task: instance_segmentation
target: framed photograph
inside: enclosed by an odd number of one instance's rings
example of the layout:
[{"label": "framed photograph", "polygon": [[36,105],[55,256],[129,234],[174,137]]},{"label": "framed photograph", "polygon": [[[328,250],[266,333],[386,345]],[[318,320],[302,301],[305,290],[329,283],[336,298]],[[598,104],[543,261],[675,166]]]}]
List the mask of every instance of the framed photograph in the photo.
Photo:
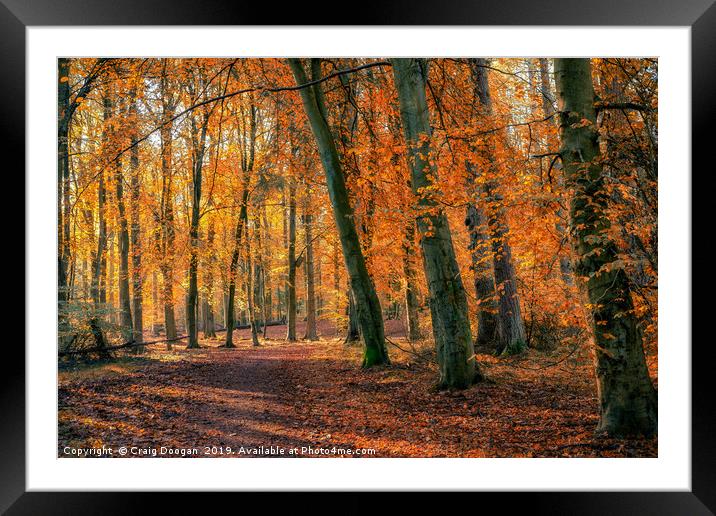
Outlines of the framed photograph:
[{"label": "framed photograph", "polygon": [[[716,457],[709,430],[708,340],[692,338],[692,321],[708,317],[703,304],[692,303],[692,269],[706,276],[709,264],[692,260],[692,223],[711,219],[692,197],[692,170],[711,170],[706,158],[712,139],[715,9],[709,1],[551,2],[546,5],[510,0],[494,5],[413,3],[399,7],[365,3],[340,24],[326,16],[332,6],[237,5],[221,2],[3,2],[0,8],[6,149],[26,172],[25,350],[8,345],[0,427],[6,448],[0,471],[0,507],[10,514],[123,513],[140,511],[150,492],[178,510],[187,510],[185,492],[352,491],[346,511],[361,512],[374,503],[359,491],[458,491],[503,498],[543,514],[713,514]],[[419,496],[406,507],[424,505]]]}]

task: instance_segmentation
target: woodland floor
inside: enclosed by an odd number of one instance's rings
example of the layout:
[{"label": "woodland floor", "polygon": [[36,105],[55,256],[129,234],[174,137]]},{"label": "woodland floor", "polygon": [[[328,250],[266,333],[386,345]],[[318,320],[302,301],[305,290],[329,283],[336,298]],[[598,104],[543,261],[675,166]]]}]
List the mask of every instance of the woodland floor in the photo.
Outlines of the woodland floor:
[{"label": "woodland floor", "polygon": [[[593,374],[588,349],[530,352],[519,358],[501,358],[480,354],[476,357],[490,380],[458,393],[436,392],[432,387],[437,375],[428,341],[413,348],[400,335],[399,321],[387,322],[392,365],[365,370],[360,369],[360,346],[347,346],[327,328],[319,342],[284,342],[285,327],[271,327],[261,347],[252,348],[247,330],[237,331],[237,349],[218,349],[221,339],[202,341],[203,349],[187,350],[181,341],[169,352],[164,344],[154,344],[141,356],[125,354],[110,362],[72,362],[59,365],[59,400],[58,457],[66,457],[64,447],[83,447],[195,448],[203,455],[205,446],[230,447],[234,457],[256,456],[236,451],[264,446],[260,456],[277,456],[269,448],[374,449],[377,457],[657,457],[657,439],[613,440],[593,436],[598,417]],[[297,456],[317,456],[299,452]]]}]

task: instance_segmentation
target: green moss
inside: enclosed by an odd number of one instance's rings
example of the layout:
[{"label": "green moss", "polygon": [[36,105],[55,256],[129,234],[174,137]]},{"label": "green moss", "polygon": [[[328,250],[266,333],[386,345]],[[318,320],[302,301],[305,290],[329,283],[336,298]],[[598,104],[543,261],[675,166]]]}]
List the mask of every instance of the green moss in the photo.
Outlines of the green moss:
[{"label": "green moss", "polygon": [[526,344],[523,340],[519,339],[509,343],[502,352],[500,356],[508,356],[517,355],[523,353],[527,348]]},{"label": "green moss", "polygon": [[367,368],[379,365],[388,364],[389,362],[388,358],[386,353],[382,352],[380,348],[373,346],[366,346],[364,349],[364,353],[362,365],[363,368]]}]

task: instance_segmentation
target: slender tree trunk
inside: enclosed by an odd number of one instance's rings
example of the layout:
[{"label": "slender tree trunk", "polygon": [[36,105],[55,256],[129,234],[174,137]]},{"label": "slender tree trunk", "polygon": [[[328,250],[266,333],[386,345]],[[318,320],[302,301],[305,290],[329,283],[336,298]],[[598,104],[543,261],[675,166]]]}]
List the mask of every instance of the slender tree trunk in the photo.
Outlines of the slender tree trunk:
[{"label": "slender tree trunk", "polygon": [[69,119],[70,97],[69,74],[70,70],[69,59],[61,58],[58,61],[58,169],[57,186],[58,198],[57,203],[58,237],[58,332],[60,336],[59,343],[61,350],[65,347],[70,338],[69,334],[70,326],[67,318],[65,305],[69,298],[67,277],[68,273],[70,247],[69,242],[69,219],[68,212],[69,202],[67,185],[69,185]]},{"label": "slender tree trunk", "polygon": [[392,59],[394,77],[397,88],[404,133],[408,149],[408,166],[411,171],[411,184],[418,201],[419,213],[417,223],[421,244],[425,273],[428,283],[433,329],[440,369],[439,387],[462,389],[472,384],[479,376],[479,370],[476,366],[468,310],[467,300],[453,246],[447,217],[434,200],[425,194],[437,176],[437,169],[431,159],[429,112],[425,94],[427,75],[427,64],[423,59]]},{"label": "slender tree trunk", "polygon": [[[95,340],[95,347],[102,350],[107,347],[98,314],[104,305],[104,290],[101,283],[106,265],[105,259],[107,243],[107,230],[105,209],[106,197],[104,170],[100,170],[98,181],[98,218],[98,230],[97,249],[93,259],[93,271],[91,287],[91,291],[95,312],[90,319],[90,328]],[[106,94],[103,100],[103,115],[105,126],[103,130],[103,140],[108,138],[107,126],[111,113],[111,105]],[[106,351],[100,351],[100,358],[108,358],[110,354]]]},{"label": "slender tree trunk", "polygon": [[405,230],[404,253],[404,274],[406,283],[405,294],[405,299],[408,329],[408,339],[413,342],[421,339],[422,335],[420,330],[418,308],[419,308],[416,272],[414,266],[414,234],[415,230],[414,221],[409,221]]},{"label": "slender tree trunk", "polygon": [[[547,58],[540,58],[539,63],[541,92],[543,116],[546,118],[555,114],[553,103],[554,100],[549,75],[549,64]],[[572,264],[569,256],[561,251],[559,259],[561,276],[564,283],[568,286],[574,286],[574,277]],[[555,229],[558,236],[563,239],[567,239],[567,230],[562,222],[566,217],[561,208],[557,208],[556,212],[557,218]],[[557,183],[563,187],[563,175],[559,173]],[[562,165],[559,163],[555,163],[554,168],[559,169]]]},{"label": "slender tree trunk", "polygon": [[199,348],[197,323],[198,315],[198,258],[199,236],[200,209],[202,190],[202,176],[204,155],[206,147],[206,142],[209,114],[204,112],[201,129],[197,129],[195,119],[191,117],[193,156],[192,179],[192,203],[190,229],[189,286],[186,309],[187,313],[188,339],[187,348]]},{"label": "slender tree trunk", "polygon": [[[271,253],[263,253],[264,259],[263,267],[264,285],[264,317],[265,321],[264,330],[264,338],[267,338],[267,330],[268,322],[273,320],[273,286],[271,270],[272,264]],[[261,215],[264,234],[264,239],[268,250],[270,243],[270,227],[268,221],[267,213],[265,203],[261,210]]]},{"label": "slender tree trunk", "polygon": [[624,436],[638,434],[652,435],[657,432],[657,396],[646,365],[640,329],[635,315],[626,273],[618,257],[617,248],[609,233],[610,222],[606,214],[608,194],[605,188],[598,138],[590,60],[583,58],[570,59],[555,59],[555,70],[560,111],[560,154],[563,160],[567,184],[572,192],[570,207],[571,238],[576,258],[576,274],[586,295],[594,335],[600,418],[598,431],[613,436]]},{"label": "slender tree trunk", "polygon": [[[108,236],[108,254],[107,287],[108,303],[110,308],[109,317],[110,322],[121,327],[121,309],[119,304],[115,286],[115,277],[117,287],[120,281],[119,275],[115,270],[115,264],[118,263],[119,247],[119,238],[114,227]],[[122,329],[123,337],[126,330]]]},{"label": "slender tree trunk", "polygon": [[205,338],[216,338],[214,307],[215,294],[213,273],[216,261],[216,254],[214,246],[215,232],[214,219],[211,217],[208,224],[207,237],[207,251],[209,256],[205,274],[206,294],[204,309],[204,327],[203,329]]},{"label": "slender tree trunk", "polygon": [[[105,301],[102,296],[103,290],[101,283],[103,274],[107,241],[106,230],[105,206],[106,196],[104,181],[104,172],[100,170],[98,184],[98,221],[99,233],[97,241],[97,250],[94,257],[93,264],[93,274],[91,288],[95,312],[90,320],[90,327],[95,339],[95,347],[103,350],[106,346],[106,341],[101,328],[100,319],[98,314],[104,305]],[[106,358],[110,355],[106,352],[100,352],[102,358]]]},{"label": "slender tree trunk", "polygon": [[350,277],[348,280],[348,291],[347,289],[348,304],[347,308],[348,322],[347,332],[345,340],[345,344],[351,344],[360,341],[361,334],[358,314],[354,294],[350,284]]},{"label": "slender tree trunk", "polygon": [[[344,258],[351,282],[351,287],[355,300],[363,339],[365,346],[363,366],[368,367],[389,362],[385,341],[384,328],[380,303],[372,280],[368,272],[353,219],[342,167],[331,131],[327,122],[327,113],[320,85],[300,89],[302,101],[318,146],[333,210],[335,223],[339,232]],[[306,84],[308,80],[302,64],[299,59],[288,59],[297,84]],[[320,60],[312,60],[312,78],[317,81],[320,77]]]},{"label": "slender tree trunk", "polygon": [[229,281],[226,311],[226,337],[224,347],[233,348],[233,332],[236,320],[235,309],[235,304],[237,269],[240,256],[243,231],[249,232],[247,226],[249,190],[255,155],[256,133],[256,107],[252,104],[250,108],[249,119],[250,125],[248,135],[240,134],[240,140],[245,143],[248,136],[248,142],[241,146],[242,151],[241,155],[242,189],[240,208],[234,239],[234,246],[229,269]]},{"label": "slender tree trunk", "polygon": [[69,118],[68,114],[70,107],[69,68],[69,60],[61,57],[58,61],[58,194],[58,251],[59,265],[58,269],[59,275],[59,302],[68,300],[67,283],[67,278],[69,266],[69,254],[70,250],[69,235],[70,230],[69,211]]},{"label": "slender tree trunk", "polygon": [[288,187],[289,192],[288,201],[289,205],[288,222],[288,268],[286,289],[287,293],[287,341],[292,342],[297,341],[296,329],[297,309],[296,286],[296,187],[293,179],[290,179]]},{"label": "slender tree trunk", "polygon": [[229,269],[229,274],[228,291],[226,301],[226,335],[224,347],[231,348],[235,347],[233,343],[233,331],[236,323],[235,304],[237,270],[240,254],[242,235],[244,228],[247,211],[247,207],[249,191],[249,176],[246,172],[244,175],[243,187],[240,210],[234,237],[234,246]]},{"label": "slender tree trunk", "polygon": [[[163,299],[165,334],[168,340],[176,339],[177,335],[174,308],[173,282],[174,278],[173,264],[174,244],[174,230],[172,188],[172,145],[171,124],[167,124],[160,129],[161,145],[162,187],[162,233],[161,237],[163,254],[160,269],[162,274],[163,286],[162,295]],[[167,349],[172,349],[172,343],[167,341]],[[164,113],[165,117],[169,115],[170,111]]]},{"label": "slender tree trunk", "polygon": [[256,316],[255,305],[256,293],[254,279],[255,270],[254,272],[251,239],[256,235],[251,235],[247,220],[245,221],[246,229],[246,272],[246,290],[248,310],[248,315],[253,347],[261,346],[258,337],[258,330]]},{"label": "slender tree trunk", "polygon": [[342,303],[339,295],[340,289],[340,273],[339,266],[340,256],[339,243],[337,239],[334,239],[332,246],[332,255],[333,277],[333,299],[334,325],[336,330],[336,334],[338,334],[339,328],[339,322],[342,317]]},{"label": "slender tree trunk", "polygon": [[[306,299],[307,321],[305,339],[313,341],[318,340],[316,324],[316,305],[315,286],[314,267],[313,244],[313,234],[312,230],[313,222],[311,214],[304,214],[304,223],[306,246],[305,268],[306,274]],[[310,197],[307,203],[310,205]]]},{"label": "slender tree trunk", "polygon": [[[139,148],[137,142],[137,128],[136,91],[132,89],[130,97],[130,111],[133,149],[132,147],[130,157],[131,181],[131,210],[130,214],[131,224],[132,282],[132,312],[134,317],[133,324],[133,340],[138,343],[143,342],[143,298],[141,231],[139,214],[140,196],[139,157]],[[135,348],[139,354],[144,351],[144,346]]]},{"label": "slender tree trunk", "polygon": [[[129,284],[129,228],[124,197],[124,186],[123,161],[120,157],[115,163],[115,199],[117,207],[117,221],[119,228],[117,235],[117,248],[119,261],[118,280],[118,294],[119,322],[122,335],[126,342],[133,338],[133,325],[131,309],[131,302]],[[121,102],[116,111],[118,117],[123,110]]]}]

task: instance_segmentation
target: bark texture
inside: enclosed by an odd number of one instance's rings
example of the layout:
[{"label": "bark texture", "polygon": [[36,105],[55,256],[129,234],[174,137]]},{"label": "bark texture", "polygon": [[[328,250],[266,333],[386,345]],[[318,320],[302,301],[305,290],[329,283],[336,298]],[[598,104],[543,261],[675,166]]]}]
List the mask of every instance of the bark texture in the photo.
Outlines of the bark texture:
[{"label": "bark texture", "polygon": [[608,195],[605,190],[594,104],[595,97],[589,59],[554,59],[560,114],[561,155],[568,185],[572,194],[570,209],[571,238],[576,260],[576,274],[586,295],[594,335],[600,418],[598,431],[614,436],[623,436],[637,434],[651,435],[657,432],[657,396],[646,366],[640,330],[634,312],[627,276],[618,259],[616,246],[609,234],[610,222],[606,215]]},{"label": "bark texture", "polygon": [[487,227],[487,220],[483,210],[474,202],[467,207],[466,225],[470,239],[471,264],[474,285],[478,306],[477,317],[478,319],[476,345],[479,349],[495,348],[499,338],[498,325],[499,327],[497,298],[495,289],[492,252]]},{"label": "bark texture", "polygon": [[[485,201],[483,209],[487,218],[487,226],[492,249],[494,282],[497,295],[498,315],[496,353],[513,354],[522,352],[526,347],[526,335],[517,288],[517,279],[508,238],[509,229],[503,199],[499,192],[499,186],[494,178],[497,174],[496,165],[494,158],[494,135],[488,135],[481,151],[491,171],[483,185],[483,192]],[[487,61],[481,58],[470,60],[476,96],[480,105],[479,116],[492,116],[492,106],[487,71]]]},{"label": "bark texture", "polygon": [[410,341],[416,341],[422,338],[419,322],[419,316],[418,312],[419,308],[418,291],[417,281],[414,260],[415,254],[414,250],[415,226],[414,221],[410,221],[406,226],[405,232],[404,251],[404,259],[403,270],[406,284],[405,291],[405,297],[406,313],[408,330],[407,334]]},{"label": "bark texture", "polygon": [[447,217],[427,192],[437,174],[436,166],[429,160],[431,155],[429,114],[425,93],[427,73],[426,62],[419,59],[402,59],[393,59],[393,71],[398,93],[403,129],[407,146],[412,189],[418,198],[419,213],[417,223],[423,257],[424,268],[429,290],[433,329],[440,369],[439,387],[464,389],[474,382],[479,373],[475,359],[468,312],[467,300],[453,246]]}]

